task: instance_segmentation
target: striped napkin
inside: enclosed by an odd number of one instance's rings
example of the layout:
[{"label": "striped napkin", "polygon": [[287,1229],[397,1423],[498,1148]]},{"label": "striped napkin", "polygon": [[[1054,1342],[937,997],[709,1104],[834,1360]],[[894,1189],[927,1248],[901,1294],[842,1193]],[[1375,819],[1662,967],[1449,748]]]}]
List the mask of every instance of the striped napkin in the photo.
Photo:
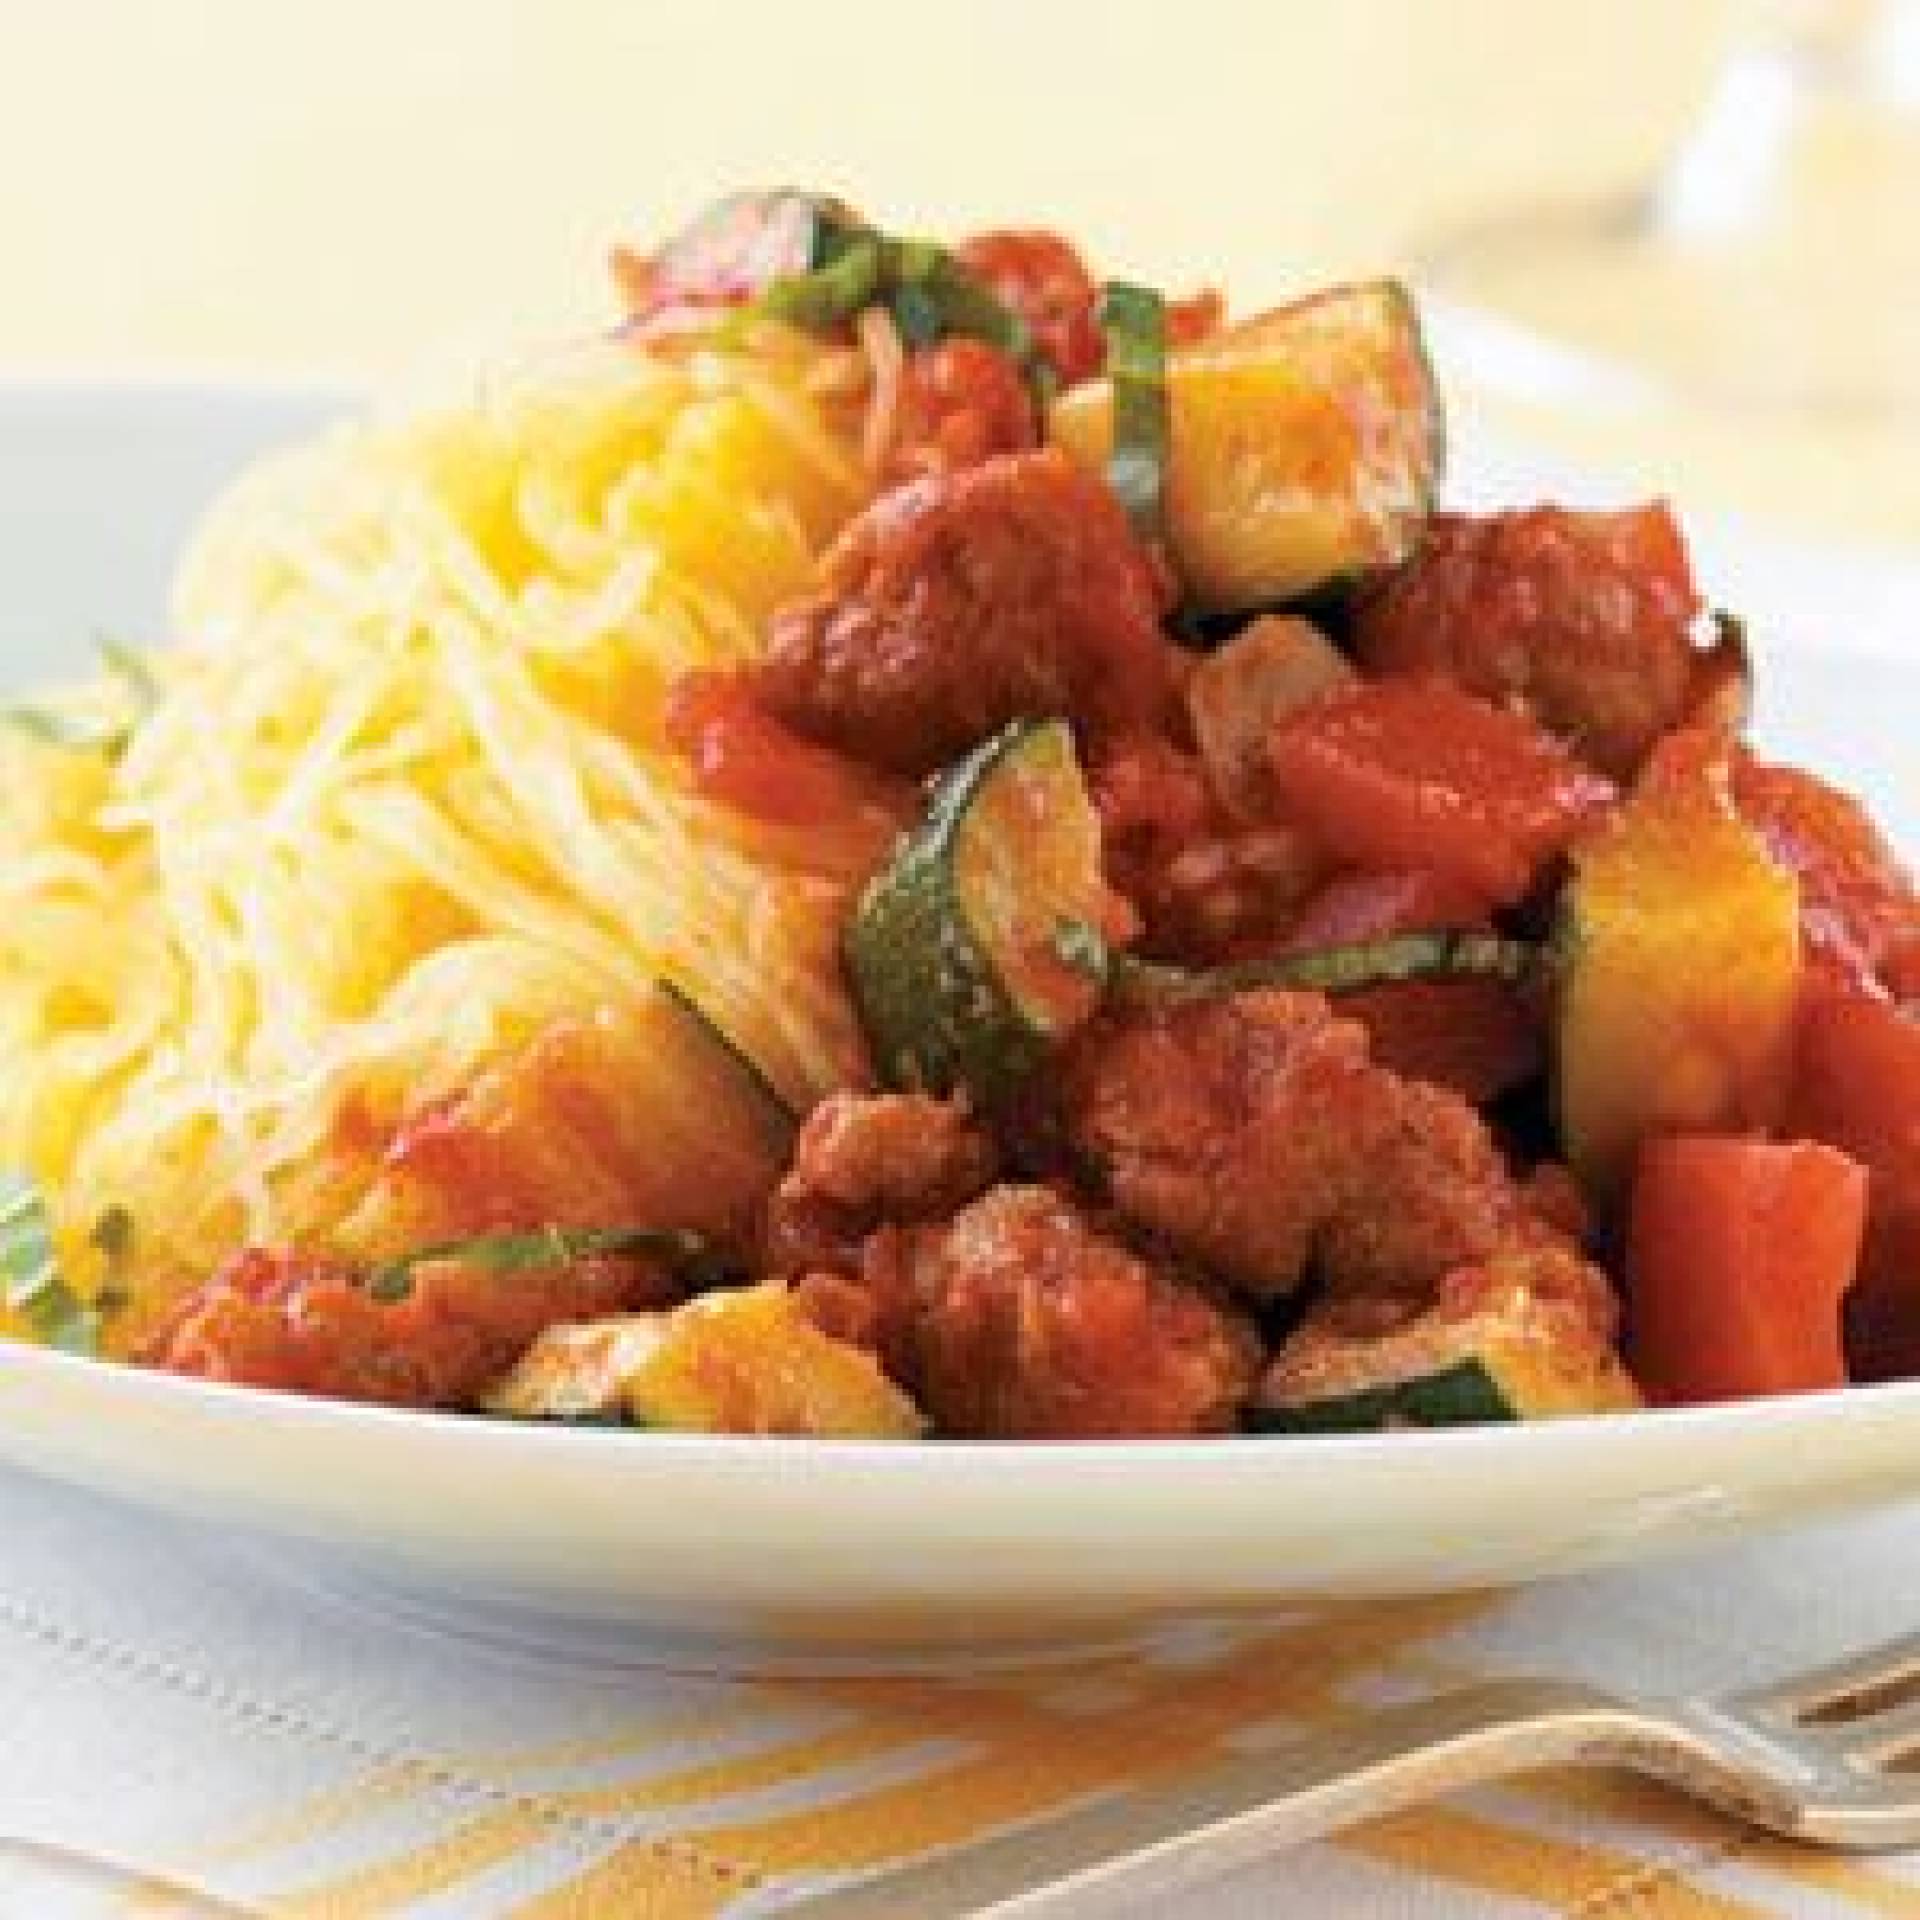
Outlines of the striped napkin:
[{"label": "striped napkin", "polygon": [[[1288,1617],[1245,1637],[1199,1634],[1154,1656],[1021,1675],[935,1681],[746,1682],[567,1665],[435,1634],[385,1615],[290,1557],[21,1478],[0,1477],[0,1826],[11,1836],[102,1852],[151,1870],[156,1884],[131,1898],[19,1865],[0,1870],[0,1914],[22,1920],[183,1911],[157,1884],[163,1876],[278,1920],[679,1920],[776,1915],[785,1898],[1061,1806],[1480,1676],[1533,1670],[1627,1686],[1694,1690],[1739,1686],[1913,1627],[1920,1507],[1659,1570],[1567,1581],[1504,1597],[1460,1596]],[[1864,1863],[1814,1854],[1750,1834],[1624,1777],[1546,1775],[1380,1822],[1237,1875],[1182,1904],[1198,1920],[1294,1915],[1379,1920],[1556,1914],[1608,1920],[1760,1920],[1760,1916],[1920,1915],[1920,1855]]]}]

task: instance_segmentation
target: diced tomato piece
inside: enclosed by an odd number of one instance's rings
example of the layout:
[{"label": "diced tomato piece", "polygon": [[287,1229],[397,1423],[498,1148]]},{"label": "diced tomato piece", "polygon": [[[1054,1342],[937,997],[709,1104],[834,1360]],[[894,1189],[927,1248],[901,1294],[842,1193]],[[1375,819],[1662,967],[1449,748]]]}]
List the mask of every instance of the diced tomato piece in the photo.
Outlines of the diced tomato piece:
[{"label": "diced tomato piece", "polygon": [[1354,644],[1369,673],[1445,678],[1482,697],[1522,707],[1608,775],[1623,778],[1635,769],[1659,736],[1686,717],[1692,687],[1691,624],[1700,607],[1680,529],[1664,503],[1602,514],[1545,506],[1484,516],[1437,514],[1416,557],[1363,596],[1355,616]]},{"label": "diced tomato piece", "polygon": [[1387,680],[1337,690],[1291,717],[1276,733],[1270,754],[1283,815],[1305,826],[1331,853],[1361,866],[1429,868],[1467,885],[1493,904],[1509,904],[1525,895],[1537,874],[1613,796],[1610,784],[1580,765],[1566,748],[1525,718],[1438,682]]},{"label": "diced tomato piece", "polygon": [[1104,360],[1104,343],[1096,316],[1099,295],[1096,282],[1076,249],[1066,239],[1042,229],[987,232],[964,241],[957,250],[960,259],[990,288],[999,300],[1027,323],[1040,350],[1066,385],[1099,373]]},{"label": "diced tomato piece", "polygon": [[1741,813],[1766,842],[1772,855],[1800,878],[1803,935],[1809,955],[1829,968],[1864,980],[1882,979],[1902,991],[1920,965],[1920,902],[1900,860],[1857,800],[1811,774],[1791,766],[1765,764],[1743,753],[1733,761],[1733,791]]},{"label": "diced tomato piece", "polygon": [[1037,444],[1038,424],[1032,399],[1018,367],[1008,356],[982,341],[955,336],[913,353],[906,363],[897,421],[887,461],[887,479],[896,482],[931,472],[945,472],[978,464],[998,454],[1023,451]]},{"label": "diced tomato piece", "polygon": [[1842,1341],[1843,1300],[1854,1280],[1865,1226],[1868,1182],[1865,1169],[1848,1155],[1816,1142],[1777,1143],[1730,1136],[1692,1135],[1649,1140],[1641,1150],[1633,1188],[1627,1256],[1627,1347],[1630,1366],[1649,1397],[1668,1403],[1693,1403],[1841,1386],[1846,1378]]},{"label": "diced tomato piece", "polygon": [[1207,287],[1192,295],[1169,303],[1166,314],[1166,331],[1169,348],[1181,348],[1202,344],[1221,330],[1225,322],[1226,306],[1224,297],[1217,288]]},{"label": "diced tomato piece", "polygon": [[1543,1047],[1539,1018],[1513,986],[1490,978],[1391,982],[1338,996],[1336,1011],[1366,1027],[1373,1059],[1399,1075],[1447,1087],[1472,1104],[1481,1105],[1531,1078],[1542,1067]]},{"label": "diced tomato piece", "polygon": [[901,804],[902,789],[864,765],[799,736],[761,706],[742,677],[723,673],[696,673],[683,677],[671,690],[666,717],[667,739],[689,761],[697,787],[705,794],[760,819],[791,825],[836,821],[865,810],[895,811]]},{"label": "diced tomato piece", "polygon": [[1283,951],[1295,953],[1366,942],[1417,931],[1478,929],[1487,923],[1488,904],[1482,895],[1453,875],[1429,869],[1402,869],[1387,871],[1353,871],[1335,875],[1310,897],[1289,930]]},{"label": "diced tomato piece", "polygon": [[1866,1164],[1874,1175],[1876,1212],[1920,1211],[1920,1024],[1883,995],[1847,989],[1826,975],[1815,975],[1804,989],[1797,1025],[1795,1068],[1787,1121],[1796,1133],[1834,1145]]},{"label": "diced tomato piece", "polygon": [[1794,1087],[1789,1119],[1795,1130],[1840,1148],[1866,1164],[1870,1178],[1869,1222],[1860,1283],[1848,1306],[1849,1347],[1857,1374],[1873,1379],[1920,1374],[1920,1025],[1883,994],[1864,988],[1831,966],[1814,969],[1804,990],[1798,1028]]},{"label": "diced tomato piece", "polygon": [[[1064,238],[1046,230],[1008,230],[980,234],[961,243],[957,255],[1003,303],[1027,323],[1042,354],[1066,386],[1098,375],[1105,364],[1105,344],[1098,320],[1100,286],[1076,248]],[[1170,347],[1197,345],[1219,330],[1224,318],[1225,302],[1217,290],[1209,288],[1167,305],[1166,330]]]},{"label": "diced tomato piece", "polygon": [[[1494,979],[1394,982],[1340,996],[1337,1009],[1368,1029],[1373,1059],[1397,1073],[1448,1087],[1480,1105],[1530,1077],[1541,1065],[1542,1045],[1538,1015],[1512,986]],[[1307,901],[1288,930],[1280,952],[1301,953],[1379,940],[1410,932],[1483,928],[1488,921],[1485,897],[1453,875],[1423,868],[1387,871],[1352,871],[1333,876]]]}]

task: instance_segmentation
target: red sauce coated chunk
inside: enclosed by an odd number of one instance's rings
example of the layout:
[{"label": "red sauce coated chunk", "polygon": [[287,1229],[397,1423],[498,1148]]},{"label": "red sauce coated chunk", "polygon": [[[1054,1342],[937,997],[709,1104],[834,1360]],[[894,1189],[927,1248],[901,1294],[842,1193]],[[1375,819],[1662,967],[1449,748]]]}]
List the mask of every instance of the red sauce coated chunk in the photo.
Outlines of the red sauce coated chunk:
[{"label": "red sauce coated chunk", "polygon": [[[1073,1203],[1047,1188],[1002,1186],[970,1205],[944,1225],[884,1230],[868,1244],[861,1280],[884,1354],[941,1431],[960,1436],[1033,1439],[1200,1433],[1230,1428],[1252,1384],[1260,1350],[1251,1328],[1238,1314],[1091,1220]],[[846,1325],[843,1282],[825,1285],[827,1311]]]},{"label": "red sauce coated chunk", "polygon": [[1510,1255],[1553,1256],[1549,1266],[1567,1265],[1598,1326],[1611,1316],[1607,1286],[1511,1174],[1478,1114],[1448,1090],[1405,1080],[1369,1061],[1364,1032],[1311,994],[1263,991],[1117,1013],[1087,1031],[1065,1065],[1063,1095],[1068,1132],[1080,1159],[1100,1173],[1117,1209],[1182,1254],[1255,1297],[1285,1294],[1298,1286],[1310,1263],[1334,1294],[1380,1301],[1388,1314],[1429,1299],[1448,1274]]},{"label": "red sauce coated chunk", "polygon": [[1293,716],[1276,734],[1271,751],[1275,784],[1284,816],[1303,824],[1330,852],[1358,866],[1421,867],[1449,876],[1496,905],[1515,902],[1529,890],[1539,871],[1611,797],[1610,785],[1578,764],[1565,747],[1520,715],[1491,705],[1448,684],[1387,679],[1333,692]]},{"label": "red sauce coated chunk", "polygon": [[999,1154],[993,1141],[959,1103],[918,1094],[860,1095],[841,1092],[821,1101],[801,1127],[791,1166],[770,1200],[763,1235],[763,1261],[775,1273],[799,1273],[811,1268],[857,1267],[863,1238],[880,1226],[942,1218],[985,1191],[998,1176]]},{"label": "red sauce coated chunk", "polygon": [[867,812],[889,815],[900,807],[900,790],[847,756],[802,737],[766,710],[743,674],[709,672],[686,675],[672,687],[666,715],[667,740],[688,762],[696,785],[708,796],[764,821],[801,826],[840,821]]},{"label": "red sauce coated chunk", "polygon": [[1025,451],[1037,444],[1038,426],[1034,404],[1019,368],[1006,355],[983,342],[957,336],[916,351],[906,361],[886,478],[895,481],[976,465],[996,455]]},{"label": "red sauce coated chunk", "polygon": [[1007,307],[1027,323],[1039,349],[1066,385],[1097,375],[1104,363],[1104,341],[1097,322],[1098,286],[1076,249],[1064,238],[1041,229],[987,232],[961,243],[959,257]]},{"label": "red sauce coated chunk", "polygon": [[1827,966],[1863,981],[1881,980],[1898,995],[1909,996],[1920,990],[1920,901],[1904,866],[1856,800],[1808,772],[1739,755],[1732,762],[1734,798],[1740,814],[1759,832],[1775,859],[1799,877],[1803,937],[1811,955]]},{"label": "red sauce coated chunk", "polygon": [[189,1297],[153,1343],[147,1358],[161,1368],[210,1379],[352,1400],[423,1408],[468,1406],[550,1325],[671,1303],[678,1296],[671,1282],[642,1262],[594,1258],[540,1270],[499,1273],[446,1260],[417,1268],[409,1296],[399,1301],[378,1300],[355,1271],[338,1262],[285,1250],[257,1248],[242,1252]]},{"label": "red sauce coated chunk", "polygon": [[1662,734],[1685,719],[1695,688],[1689,629],[1701,606],[1680,532],[1663,502],[1624,512],[1587,514],[1550,506],[1484,516],[1435,515],[1418,556],[1363,601],[1356,615],[1355,646],[1364,665],[1375,674],[1443,677],[1490,700],[1519,704],[1603,771],[1618,778],[1632,772]]},{"label": "red sauce coated chunk", "polygon": [[1160,630],[1158,577],[1110,492],[1050,449],[996,458],[966,470],[926,478],[883,495],[847,527],[825,557],[818,591],[775,615],[768,654],[754,676],[755,693],[778,720],[811,739],[895,772],[918,775],[943,767],[1008,720],[1024,716],[1068,715],[1100,733],[1152,726],[1173,693],[1170,650]]},{"label": "red sauce coated chunk", "polygon": [[1261,1297],[1286,1293],[1299,1284],[1322,1226],[1354,1193],[1358,1164],[1370,1150],[1371,1109],[1365,1035],[1357,1025],[1333,1018],[1319,996],[1272,992],[1199,1001],[1111,1016],[1083,1035],[1064,1066],[1063,1103],[1068,1133],[1080,1158],[1100,1171],[1113,1201],[1123,1213],[1222,1277]]}]

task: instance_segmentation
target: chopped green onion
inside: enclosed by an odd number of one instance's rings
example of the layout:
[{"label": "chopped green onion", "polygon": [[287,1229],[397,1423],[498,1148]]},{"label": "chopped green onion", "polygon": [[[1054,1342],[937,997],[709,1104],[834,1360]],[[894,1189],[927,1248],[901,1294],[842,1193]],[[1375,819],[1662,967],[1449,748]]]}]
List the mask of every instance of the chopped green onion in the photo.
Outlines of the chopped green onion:
[{"label": "chopped green onion", "polygon": [[679,1268],[699,1273],[717,1273],[721,1264],[709,1242],[696,1232],[675,1229],[629,1228],[576,1229],[548,1227],[521,1232],[503,1232],[429,1244],[373,1269],[365,1281],[366,1289],[374,1298],[390,1305],[410,1296],[418,1267],[437,1262],[455,1261],[498,1273],[547,1269],[587,1258],[628,1255],[658,1257]]},{"label": "chopped green onion", "polygon": [[918,282],[909,282],[896,287],[889,306],[897,329],[905,346],[911,351],[935,344],[942,337],[943,317],[938,299],[928,287]]},{"label": "chopped green onion", "polygon": [[91,1355],[98,1352],[102,1315],[75,1294],[61,1274],[45,1201],[36,1183],[24,1172],[0,1172],[0,1294],[8,1307],[25,1319],[39,1342],[71,1353]]},{"label": "chopped green onion", "polygon": [[1103,291],[1098,316],[1106,344],[1106,368],[1112,391],[1112,441],[1107,466],[1107,479],[1141,536],[1155,539],[1163,532],[1165,479],[1170,437],[1170,407],[1166,374],[1166,322],[1164,298],[1155,290],[1123,282],[1109,282]]}]

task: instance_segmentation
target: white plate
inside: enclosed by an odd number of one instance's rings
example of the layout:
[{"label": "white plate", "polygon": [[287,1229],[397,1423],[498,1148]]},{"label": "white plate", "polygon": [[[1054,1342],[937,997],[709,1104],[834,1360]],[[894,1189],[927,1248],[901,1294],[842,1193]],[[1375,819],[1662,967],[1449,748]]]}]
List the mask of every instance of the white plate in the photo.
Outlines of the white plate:
[{"label": "white plate", "polygon": [[[465,1630],[752,1666],[897,1665],[1112,1641],[1204,1616],[1273,1610],[1333,1596],[1413,1593],[1518,1581],[1649,1556],[1920,1493],[1920,1384],[1684,1412],[1426,1435],[1016,1447],[835,1444],[549,1430],[404,1414],[220,1388],[10,1346],[0,1349],[0,1459],[234,1530],[348,1584]],[[0,391],[0,635],[8,678],[74,662],[94,629],[153,632],[167,552],[207,487],[250,447],[306,425],[329,409],[320,396],[77,388]],[[1920,727],[1920,678],[1885,646],[1842,651],[1774,641],[1762,620],[1765,707],[1776,742],[1869,788],[1910,845],[1919,819],[1899,758]],[[1845,597],[1847,578],[1796,580],[1795,601],[1814,610]]]}]

